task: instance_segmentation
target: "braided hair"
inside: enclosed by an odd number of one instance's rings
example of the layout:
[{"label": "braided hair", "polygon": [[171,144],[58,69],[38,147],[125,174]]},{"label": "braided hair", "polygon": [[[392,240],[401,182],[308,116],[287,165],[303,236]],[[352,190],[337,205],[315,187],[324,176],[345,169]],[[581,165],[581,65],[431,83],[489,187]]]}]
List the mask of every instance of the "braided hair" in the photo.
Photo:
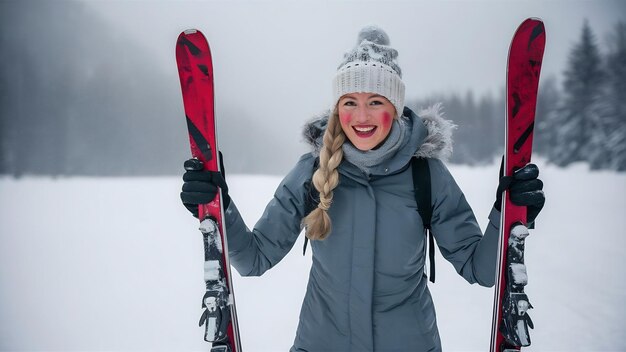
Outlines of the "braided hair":
[{"label": "braided hair", "polygon": [[343,158],[343,151],[342,146],[346,139],[346,136],[339,122],[338,110],[335,108],[329,118],[328,124],[323,136],[323,142],[319,158],[319,168],[313,173],[312,182],[315,188],[319,193],[319,205],[303,219],[303,223],[306,229],[305,232],[307,237],[312,240],[322,240],[326,238],[331,231],[331,221],[327,211],[331,206],[333,195],[333,190],[338,186],[339,180],[339,173],[337,169]]}]

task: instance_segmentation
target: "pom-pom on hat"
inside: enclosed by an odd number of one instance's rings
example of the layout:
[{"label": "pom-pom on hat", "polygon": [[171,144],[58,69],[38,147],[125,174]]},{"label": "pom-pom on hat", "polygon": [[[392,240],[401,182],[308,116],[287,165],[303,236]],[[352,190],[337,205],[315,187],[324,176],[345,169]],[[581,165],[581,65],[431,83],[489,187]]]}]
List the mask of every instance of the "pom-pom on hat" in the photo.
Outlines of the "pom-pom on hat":
[{"label": "pom-pom on hat", "polygon": [[390,42],[388,35],[380,28],[375,26],[366,26],[359,32],[356,47],[346,54],[333,80],[333,100],[335,105],[343,95],[350,93],[374,93],[382,95],[390,101],[394,106],[398,115],[402,115],[405,95],[405,86],[401,78],[401,70],[396,61],[399,52],[389,46]]}]

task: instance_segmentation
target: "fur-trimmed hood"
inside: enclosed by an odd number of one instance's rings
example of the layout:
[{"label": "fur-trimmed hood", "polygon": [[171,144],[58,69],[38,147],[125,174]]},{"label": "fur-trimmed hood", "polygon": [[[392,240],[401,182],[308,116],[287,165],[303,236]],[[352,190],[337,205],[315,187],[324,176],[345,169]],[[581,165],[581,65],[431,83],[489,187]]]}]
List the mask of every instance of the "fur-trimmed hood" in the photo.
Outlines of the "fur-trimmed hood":
[{"label": "fur-trimmed hood", "polygon": [[[413,156],[446,160],[451,156],[453,150],[452,133],[457,126],[449,120],[443,118],[442,107],[439,102],[427,108],[419,110],[416,115],[411,109],[405,107],[402,118],[410,120],[414,123],[422,123],[425,129],[422,133],[413,133],[411,138],[421,138],[421,142],[415,152]],[[314,118],[306,124],[303,129],[303,137],[306,142],[311,145],[313,154],[318,155],[322,145],[322,138],[328,122],[330,111]]]}]

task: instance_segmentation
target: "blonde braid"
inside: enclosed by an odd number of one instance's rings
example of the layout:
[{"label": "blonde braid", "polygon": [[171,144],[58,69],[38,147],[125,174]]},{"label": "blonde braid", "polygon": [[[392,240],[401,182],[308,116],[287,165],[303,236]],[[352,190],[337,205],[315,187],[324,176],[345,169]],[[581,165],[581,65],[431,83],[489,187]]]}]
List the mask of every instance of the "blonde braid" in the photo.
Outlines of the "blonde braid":
[{"label": "blonde braid", "polygon": [[326,238],[331,230],[331,221],[327,211],[331,206],[333,195],[333,190],[338,186],[339,180],[339,174],[337,169],[343,158],[343,151],[342,146],[345,141],[346,137],[341,127],[337,110],[335,110],[330,116],[326,130],[323,136],[323,144],[320,153],[319,167],[314,173],[312,179],[313,184],[319,193],[320,200],[318,206],[308,215],[303,219],[303,223],[306,228],[306,236],[312,240],[322,240]]}]

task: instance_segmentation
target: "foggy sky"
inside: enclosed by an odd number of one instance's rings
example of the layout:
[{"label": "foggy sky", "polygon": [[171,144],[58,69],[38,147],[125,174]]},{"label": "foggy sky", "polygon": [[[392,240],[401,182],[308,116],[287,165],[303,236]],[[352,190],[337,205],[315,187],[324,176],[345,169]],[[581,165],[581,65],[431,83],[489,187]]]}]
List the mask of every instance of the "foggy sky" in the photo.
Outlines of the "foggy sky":
[{"label": "foggy sky", "polygon": [[[176,38],[184,29],[195,28],[202,30],[212,46],[220,150],[224,151],[226,168],[235,172],[284,174],[308,148],[301,140],[302,124],[331,107],[331,80],[344,54],[355,45],[357,33],[364,25],[375,24],[385,29],[398,53],[406,88],[406,103],[411,107],[442,100],[442,94],[474,97],[479,100],[489,93],[502,105],[508,47],[515,29],[527,17],[543,18],[548,36],[541,81],[561,80],[570,50],[579,38],[583,22],[587,18],[601,49],[606,48],[606,37],[618,20],[626,21],[626,1],[290,1],[104,1],[82,0],[38,1],[1,1],[3,51],[0,55],[2,82],[0,130],[0,171],[15,174],[63,174],[109,175],[179,173],[182,161],[189,156],[181,95],[174,53]],[[444,115],[460,125],[477,124],[476,116],[444,100]],[[460,152],[471,143],[497,148],[496,142],[484,139],[467,141],[460,138],[466,128],[456,134]],[[24,144],[29,138],[39,143]],[[465,159],[462,153],[454,153],[457,158]],[[550,95],[539,93],[541,99]]]},{"label": "foggy sky", "polygon": [[368,24],[378,24],[389,33],[392,46],[399,50],[399,60],[407,90],[407,100],[439,92],[465,92],[471,89],[476,94],[498,94],[504,85],[508,46],[516,28],[526,17],[539,17],[544,20],[547,34],[547,45],[543,65],[542,77],[561,74],[564,69],[568,52],[579,36],[584,18],[588,19],[596,33],[600,46],[606,44],[603,37],[619,19],[626,19],[626,1],[462,1],[230,1],[87,1],[86,4],[105,19],[139,40],[144,47],[154,54],[154,60],[175,79],[174,43],[179,32],[188,28],[198,28],[206,34],[212,48],[215,68],[216,104],[219,114],[220,106],[237,107],[242,115],[251,115],[268,124],[268,128],[283,130],[296,148],[304,148],[300,142],[299,130],[304,121],[326,109],[330,103],[330,80],[344,54],[354,45],[360,28]]}]

